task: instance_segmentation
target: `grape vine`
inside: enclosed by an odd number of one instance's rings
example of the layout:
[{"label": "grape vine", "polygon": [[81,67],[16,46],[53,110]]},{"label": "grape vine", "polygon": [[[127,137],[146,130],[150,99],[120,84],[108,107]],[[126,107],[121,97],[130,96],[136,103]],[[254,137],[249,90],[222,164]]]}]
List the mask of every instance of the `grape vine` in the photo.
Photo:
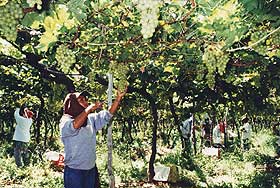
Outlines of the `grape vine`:
[{"label": "grape vine", "polygon": [[19,24],[19,20],[23,17],[23,13],[21,5],[16,1],[14,0],[10,1],[7,2],[7,3],[1,6],[0,7],[0,32],[2,36],[6,36],[4,37],[9,41],[15,41],[17,37],[17,25]]}]

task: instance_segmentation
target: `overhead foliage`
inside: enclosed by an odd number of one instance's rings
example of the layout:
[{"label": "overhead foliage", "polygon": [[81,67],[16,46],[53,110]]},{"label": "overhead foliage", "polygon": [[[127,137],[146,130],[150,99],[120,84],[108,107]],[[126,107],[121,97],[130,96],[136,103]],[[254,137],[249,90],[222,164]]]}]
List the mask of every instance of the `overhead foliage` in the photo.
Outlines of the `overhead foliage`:
[{"label": "overhead foliage", "polygon": [[111,1],[107,0],[97,1],[92,0],[50,1],[11,0],[0,2],[0,14],[1,54],[1,64],[9,66],[14,64],[31,66],[38,71],[41,77],[57,83],[67,85],[68,90],[73,90],[73,82],[77,88],[81,87],[79,83],[87,83],[87,88],[96,88],[94,81],[98,80],[104,84],[104,79],[110,70],[114,75],[114,84],[123,87],[128,84],[137,91],[143,90],[152,95],[167,98],[175,94],[180,96],[179,103],[203,102],[206,107],[210,103],[224,103],[231,100],[241,101],[239,107],[244,105],[253,110],[259,105],[272,104],[276,109],[275,102],[280,91],[278,84],[279,78],[280,39],[279,0],[256,1],[250,0],[193,0],[189,1],[171,0],[135,0]]}]

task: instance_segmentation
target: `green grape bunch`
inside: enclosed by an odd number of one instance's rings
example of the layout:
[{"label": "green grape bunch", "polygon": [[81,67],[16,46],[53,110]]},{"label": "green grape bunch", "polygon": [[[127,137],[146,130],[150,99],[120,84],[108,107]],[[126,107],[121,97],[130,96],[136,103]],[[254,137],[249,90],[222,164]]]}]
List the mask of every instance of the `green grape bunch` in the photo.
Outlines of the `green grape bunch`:
[{"label": "green grape bunch", "polygon": [[252,48],[258,53],[262,55],[266,55],[266,54],[268,50],[266,45],[257,45]]},{"label": "green grape bunch", "polygon": [[207,82],[209,87],[212,88],[214,87],[215,83],[215,75],[217,71],[220,75],[223,75],[225,72],[227,64],[229,60],[229,55],[223,51],[222,50],[220,46],[216,45],[208,45],[205,49],[205,51],[202,58],[203,62],[204,63],[206,67],[208,72],[206,76]]},{"label": "green grape bunch", "polygon": [[209,85],[209,88],[213,89],[215,86],[215,74],[213,73],[208,73],[206,76],[208,87]]},{"label": "green grape bunch", "polygon": [[280,57],[280,32],[278,32],[276,33],[271,36],[272,40],[271,39],[272,43],[272,49],[275,50],[275,53],[277,57]]},{"label": "green grape bunch", "polygon": [[278,32],[276,33],[271,36],[272,38],[272,45],[279,46],[280,46],[280,32]]},{"label": "green grape bunch", "polygon": [[123,63],[112,62],[111,64],[110,62],[110,72],[113,74],[114,78],[113,83],[120,91],[124,91],[125,90],[127,85],[128,85],[127,76],[127,74],[129,70],[127,66]]},{"label": "green grape bunch", "polygon": [[212,73],[218,71],[219,74],[222,75],[224,74],[226,67],[227,64],[229,60],[229,55],[223,51],[222,50],[219,46],[215,45],[208,45],[206,48],[202,58],[203,62],[206,66],[208,70],[208,72]]},{"label": "green grape bunch", "polygon": [[253,43],[258,41],[267,35],[266,34],[266,33],[262,31],[258,31],[251,34],[251,40]]},{"label": "green grape bunch", "polygon": [[142,28],[141,27],[141,32],[143,36],[143,38],[147,39],[151,37],[155,31],[155,27],[156,28],[158,24],[159,10],[160,2],[157,0],[139,0],[135,3],[137,3],[137,6],[136,6],[139,11],[141,15],[141,19],[140,21]]},{"label": "green grape bunch", "polygon": [[3,36],[9,41],[15,41],[17,37],[17,27],[20,22],[20,20],[24,15],[21,5],[15,0],[11,0],[4,4],[0,4],[3,6],[0,6],[0,32],[1,36]]},{"label": "green grape bunch", "polygon": [[262,55],[266,55],[267,51],[268,53],[268,48],[265,43],[265,40],[261,41],[260,40],[267,35],[267,33],[263,31],[257,31],[251,34],[251,41],[250,43],[252,44],[257,43],[254,45],[252,45],[253,50]]},{"label": "green grape bunch", "polygon": [[38,10],[42,9],[42,1],[40,0],[26,0],[30,7],[34,7],[36,5]]},{"label": "green grape bunch", "polygon": [[73,51],[70,49],[65,45],[61,45],[56,49],[56,53],[55,57],[58,63],[62,68],[62,71],[66,73],[70,71],[70,67],[76,62],[76,57]]}]

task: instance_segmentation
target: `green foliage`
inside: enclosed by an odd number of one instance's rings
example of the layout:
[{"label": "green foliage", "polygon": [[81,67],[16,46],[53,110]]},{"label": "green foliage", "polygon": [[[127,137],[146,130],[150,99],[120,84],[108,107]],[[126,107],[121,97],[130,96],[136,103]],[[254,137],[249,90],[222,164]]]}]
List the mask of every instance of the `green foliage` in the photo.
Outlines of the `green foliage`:
[{"label": "green foliage", "polygon": [[[147,164],[142,161],[140,159],[133,161],[129,158],[126,158],[125,153],[126,152],[121,152],[122,155],[118,154],[114,152],[113,155],[114,162],[113,163],[114,172],[116,180],[116,183],[127,182],[137,181],[144,180],[147,176]],[[101,180],[103,185],[108,185],[107,162],[105,159],[107,158],[107,148],[105,148],[105,142],[102,147],[98,147],[97,152],[97,166],[99,170],[101,176]]]},{"label": "green foliage", "polygon": [[275,141],[274,137],[269,132],[264,130],[265,131],[258,132],[253,138],[252,143],[253,147],[250,151],[245,153],[244,156],[244,160],[250,161],[254,161],[255,164],[259,164],[261,165],[268,161],[270,161],[273,157],[277,156],[276,151],[277,150],[273,147],[272,143],[276,142]]},{"label": "green foliage", "polygon": [[[277,88],[277,84],[271,85],[255,81],[262,78],[257,77],[248,84],[248,80],[242,78],[244,72],[254,75],[262,75],[266,67],[278,61],[275,57],[279,57],[278,38],[279,24],[274,17],[277,8],[277,1],[238,1],[234,0],[226,1],[202,0],[186,2],[180,1],[91,1],[86,0],[58,1],[45,5],[33,0],[23,3],[24,18],[18,21],[19,25],[18,30],[12,29],[14,36],[18,31],[18,36],[14,46],[20,52],[28,52],[40,58],[39,64],[47,66],[45,69],[41,68],[39,72],[58,70],[67,75],[70,79],[75,81],[75,86],[84,81],[89,82],[87,87],[96,88],[95,78],[97,74],[103,76],[109,71],[114,63],[125,66],[119,71],[115,70],[115,86],[123,87],[128,82],[137,89],[143,88],[154,95],[158,93],[158,97],[172,96],[175,91],[183,98],[190,95],[196,96],[209,88],[214,89],[221,88],[235,97],[239,101],[244,100],[236,90],[221,86],[222,80],[234,87],[239,86],[245,90],[254,90],[253,86],[263,84],[272,89]],[[249,71],[244,71],[239,62],[256,63],[259,68],[249,67]],[[70,49],[73,55],[56,53],[60,46],[66,46]],[[265,39],[254,41],[254,33],[266,34]],[[253,11],[265,8],[266,13]],[[21,56],[22,62],[26,63],[27,57]],[[187,102],[191,103],[199,102],[192,98]],[[260,17],[265,15],[262,20],[256,18],[257,13]],[[74,53],[77,60],[73,66]],[[262,63],[266,61],[266,65],[259,65],[258,61]],[[33,7],[35,2],[40,3]],[[79,75],[74,78],[72,74]],[[0,36],[5,37],[5,32]],[[60,60],[56,63],[58,56]],[[46,78],[51,79],[52,75]],[[211,101],[216,101],[215,97]],[[44,77],[45,73],[40,75]]]},{"label": "green foliage", "polygon": [[196,17],[196,21],[200,23],[201,25],[199,28],[200,31],[210,36],[215,37],[214,40],[221,41],[225,41],[225,46],[227,47],[231,46],[234,42],[238,42],[242,39],[243,35],[248,29],[247,24],[241,24],[243,17],[245,13],[240,5],[237,0],[232,0],[228,1],[223,1],[217,2],[211,6],[211,11],[205,15],[201,14]]},{"label": "green foliage", "polygon": [[86,20],[87,16],[87,10],[91,8],[87,5],[88,3],[88,1],[86,0],[70,0],[69,2],[68,0],[67,7],[68,7],[70,12],[72,13],[73,17],[74,17],[80,22],[82,22]]},{"label": "green foliage", "polygon": [[[6,187],[6,185],[10,185],[20,187],[32,187],[37,188],[41,187],[46,188],[56,187],[61,188],[63,187],[63,178],[62,173],[55,171],[50,168],[50,163],[46,161],[40,161],[33,163],[29,166],[24,168],[18,168],[16,165],[13,157],[9,157],[6,153],[1,153],[0,160],[0,173],[1,171],[0,185]],[[10,145],[5,142],[1,144],[1,148],[6,148]]]},{"label": "green foliage", "polygon": [[[106,74],[110,71],[114,73],[114,85],[122,88],[129,83],[130,89],[117,114],[118,128],[116,132],[117,140],[126,145],[116,147],[126,160],[143,160],[147,167],[150,145],[153,117],[150,109],[152,101],[159,115],[158,137],[159,143],[176,145],[180,137],[173,119],[183,120],[185,112],[201,113],[207,111],[222,117],[223,109],[219,105],[231,108],[236,116],[244,112],[251,114],[258,113],[266,117],[265,113],[274,115],[279,106],[279,72],[279,1],[259,0],[238,0],[152,1],[117,1],[105,0],[99,1],[79,0],[39,1],[35,0],[17,1],[0,1],[0,74],[1,133],[6,137],[12,136],[13,111],[23,97],[30,96],[28,100],[41,110],[40,125],[31,133],[35,135],[42,128],[38,138],[45,136],[46,142],[58,135],[57,124],[61,115],[64,96],[74,86],[78,90],[86,89],[95,94],[96,98],[106,100]],[[242,168],[251,167],[252,161],[258,164],[271,159],[272,151],[268,148],[254,146],[250,151],[243,155],[242,151],[235,150],[234,159],[230,159],[230,167],[223,161],[218,162],[233,170],[234,179],[227,178],[231,173],[222,169],[225,181],[214,182],[213,178],[209,180],[214,187],[229,187],[240,179],[239,187],[249,187],[253,177],[268,178],[252,170],[245,173],[236,169],[234,161]],[[216,161],[200,156],[192,161],[181,157],[180,151],[167,156],[161,161],[182,166],[188,169],[194,168],[196,172],[182,170],[183,174],[192,176],[190,181],[198,187],[202,187],[210,175],[218,175],[214,165]],[[117,169],[120,179],[128,181],[144,174],[144,167],[138,168],[131,166],[120,165]],[[174,112],[171,112],[169,101],[174,95]],[[105,164],[102,171],[104,182],[106,179]],[[126,123],[123,128],[122,121],[129,121],[132,129]],[[64,50],[69,52],[60,54],[59,50],[63,46]],[[255,140],[263,146],[265,142]],[[28,187],[37,187],[35,183]],[[168,120],[168,124],[160,123]]]},{"label": "green foliage", "polygon": [[221,151],[221,157],[220,159],[202,155],[198,155],[193,157],[185,157],[180,152],[168,153],[162,156],[160,162],[168,166],[171,164],[178,166],[180,169],[180,179],[185,181],[198,187],[203,187],[206,181],[208,187],[273,187],[277,186],[278,182],[277,177],[273,177],[271,172],[263,172],[263,171],[267,164],[268,166],[275,163],[274,159],[275,155],[275,148],[272,144],[274,136],[272,135],[270,131],[262,130],[253,136],[252,147],[249,151],[245,152],[240,149],[236,144],[234,151]]}]

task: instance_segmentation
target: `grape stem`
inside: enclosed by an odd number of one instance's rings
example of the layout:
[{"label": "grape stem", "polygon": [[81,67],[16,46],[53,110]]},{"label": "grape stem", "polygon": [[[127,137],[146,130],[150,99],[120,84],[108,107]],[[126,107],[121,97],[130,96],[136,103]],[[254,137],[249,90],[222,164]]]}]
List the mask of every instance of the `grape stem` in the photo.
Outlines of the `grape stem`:
[{"label": "grape stem", "polygon": [[280,30],[280,25],[279,27],[272,31],[268,34],[260,39],[254,43],[248,46],[246,46],[238,48],[227,50],[227,52],[234,52],[240,50],[245,50],[250,49],[254,46],[255,46],[264,40],[271,35],[275,33],[279,30]]}]

